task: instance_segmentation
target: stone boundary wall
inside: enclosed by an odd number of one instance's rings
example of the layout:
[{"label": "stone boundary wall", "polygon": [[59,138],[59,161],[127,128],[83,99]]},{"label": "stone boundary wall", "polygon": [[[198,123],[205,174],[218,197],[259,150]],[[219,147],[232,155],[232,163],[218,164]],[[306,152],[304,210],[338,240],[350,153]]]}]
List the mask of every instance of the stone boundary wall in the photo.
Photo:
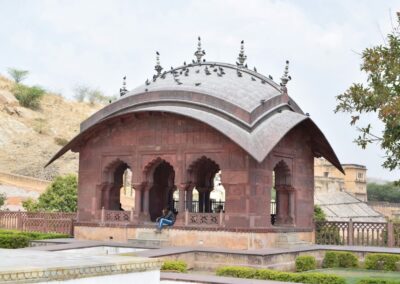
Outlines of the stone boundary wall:
[{"label": "stone boundary wall", "polygon": [[43,193],[50,184],[52,182],[45,180],[43,180],[21,175],[2,172],[0,172],[0,184],[2,183],[7,185],[11,185],[17,187],[28,189],[35,191],[39,193]]},{"label": "stone boundary wall", "polygon": [[398,217],[400,216],[400,203],[380,202],[368,202],[368,205],[374,209],[376,211],[391,219],[391,218]]}]

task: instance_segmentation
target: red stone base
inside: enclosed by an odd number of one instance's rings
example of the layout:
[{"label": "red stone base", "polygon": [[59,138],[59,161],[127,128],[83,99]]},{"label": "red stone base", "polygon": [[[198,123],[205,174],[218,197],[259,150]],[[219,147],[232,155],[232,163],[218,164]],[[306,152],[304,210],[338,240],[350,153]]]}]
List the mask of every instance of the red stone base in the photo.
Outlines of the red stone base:
[{"label": "red stone base", "polygon": [[280,230],[271,231],[263,230],[254,231],[244,230],[239,232],[235,231],[210,230],[204,229],[199,230],[183,228],[167,228],[163,230],[161,236],[154,233],[155,228],[143,227],[119,227],[86,225],[78,225],[74,227],[75,239],[88,240],[126,242],[131,239],[142,239],[146,238],[150,239],[157,238],[167,241],[168,246],[181,246],[204,247],[208,247],[232,249],[256,249],[277,247],[282,236],[290,236],[290,238],[309,243],[314,243],[314,232],[311,230],[297,230],[293,228],[286,232],[279,232]]}]

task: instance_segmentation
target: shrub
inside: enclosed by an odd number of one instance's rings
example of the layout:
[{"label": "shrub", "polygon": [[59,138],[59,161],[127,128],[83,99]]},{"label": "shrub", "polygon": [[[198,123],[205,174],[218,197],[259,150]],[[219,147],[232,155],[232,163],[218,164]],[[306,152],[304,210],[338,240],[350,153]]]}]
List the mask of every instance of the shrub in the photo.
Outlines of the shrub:
[{"label": "shrub", "polygon": [[29,244],[29,237],[22,235],[6,234],[4,235],[0,235],[0,248],[8,248],[12,249],[19,248],[27,247]]},{"label": "shrub", "polygon": [[356,255],[352,253],[348,252],[343,252],[327,251],[323,260],[322,267],[325,268],[329,268],[340,267],[347,268],[358,267],[358,259]]},{"label": "shrub", "polygon": [[395,263],[399,261],[400,261],[400,255],[391,254],[379,253],[370,253],[366,255],[365,262],[365,269],[378,270],[395,271],[396,267]]},{"label": "shrub", "polygon": [[398,281],[391,280],[387,279],[375,278],[364,278],[366,279],[362,279],[355,283],[360,284],[400,284],[400,282]]},{"label": "shrub", "polygon": [[61,146],[65,146],[68,142],[68,140],[64,138],[60,137],[55,137],[54,140],[57,145]]},{"label": "shrub", "polygon": [[232,277],[252,279],[271,280],[291,282],[299,283],[320,284],[345,284],[345,278],[330,274],[314,273],[304,273],[282,272],[266,269],[256,269],[252,268],[227,266],[219,268],[216,273],[219,276],[228,276]]},{"label": "shrub", "polygon": [[166,271],[164,270],[172,271],[187,272],[187,265],[184,261],[178,260],[165,260],[161,268],[161,270]]},{"label": "shrub", "polygon": [[34,86],[30,87],[20,84],[16,84],[14,88],[13,92],[16,98],[19,102],[21,106],[26,107],[32,109],[38,109],[40,105],[40,101],[45,92],[45,90],[38,86]]},{"label": "shrub", "polygon": [[338,256],[339,267],[347,268],[351,268],[358,267],[358,259],[356,255],[352,253],[348,252],[340,252],[339,251]]},{"label": "shrub", "polygon": [[296,267],[296,271],[299,272],[305,271],[312,270],[316,269],[316,262],[315,257],[311,256],[300,256],[296,258],[295,263]]},{"label": "shrub", "polygon": [[29,246],[29,241],[34,240],[45,239],[64,238],[70,236],[63,234],[51,233],[29,232],[24,232],[13,230],[0,230],[0,248],[21,248]]},{"label": "shrub", "polygon": [[316,205],[314,205],[314,221],[317,222],[321,222],[326,221],[326,215],[320,206]]},{"label": "shrub", "polygon": [[61,176],[56,177],[54,180],[46,190],[45,192],[40,195],[37,201],[30,199],[23,202],[23,206],[28,212],[40,211],[63,212],[76,212],[77,208],[77,177],[71,174],[63,177]]},{"label": "shrub", "polygon": [[330,268],[339,267],[339,263],[338,259],[337,252],[329,251],[328,250],[325,254],[322,264],[322,267],[325,268]]}]

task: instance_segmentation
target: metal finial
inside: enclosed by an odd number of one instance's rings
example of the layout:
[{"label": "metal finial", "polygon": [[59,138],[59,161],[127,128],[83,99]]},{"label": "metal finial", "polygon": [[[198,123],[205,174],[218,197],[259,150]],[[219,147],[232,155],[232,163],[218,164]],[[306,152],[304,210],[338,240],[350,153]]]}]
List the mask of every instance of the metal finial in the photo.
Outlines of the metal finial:
[{"label": "metal finial", "polygon": [[160,75],[163,69],[163,68],[160,64],[160,54],[157,50],[156,52],[156,63],[155,68],[154,68],[157,73],[157,75]]},{"label": "metal finial", "polygon": [[120,95],[121,97],[125,95],[128,91],[126,87],[126,76],[124,76],[123,79],[122,88],[120,88]]},{"label": "metal finial", "polygon": [[238,59],[237,65],[240,67],[244,67],[244,62],[246,61],[247,57],[244,53],[244,40],[242,40],[241,43],[241,47],[239,55],[237,59]]},{"label": "metal finial", "polygon": [[287,59],[286,63],[283,76],[281,78],[281,90],[283,91],[287,91],[286,87],[287,83],[291,80],[291,77],[287,74],[289,74],[289,62]]},{"label": "metal finial", "polygon": [[197,63],[201,63],[202,62],[202,58],[205,54],[205,52],[206,51],[202,50],[201,45],[201,39],[199,35],[198,40],[198,44],[196,52],[194,54],[197,59]]}]

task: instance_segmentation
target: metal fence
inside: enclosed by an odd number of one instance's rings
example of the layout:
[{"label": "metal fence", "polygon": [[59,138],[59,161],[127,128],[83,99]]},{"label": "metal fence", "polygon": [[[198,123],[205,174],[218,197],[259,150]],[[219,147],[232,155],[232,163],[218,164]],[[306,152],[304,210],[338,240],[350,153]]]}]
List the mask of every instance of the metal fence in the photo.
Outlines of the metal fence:
[{"label": "metal fence", "polygon": [[[210,212],[215,213],[219,213],[220,210],[224,211],[225,209],[225,202],[223,201],[218,201],[211,199],[209,204]],[[195,213],[200,213],[199,201],[191,201],[191,205],[190,202],[186,201],[185,208],[187,209],[191,209],[190,212]],[[271,218],[276,215],[276,203],[275,201],[271,201],[270,210]],[[178,211],[179,207],[179,200],[174,200],[172,205],[170,205],[174,210]],[[200,212],[204,213],[207,204],[203,204],[202,209],[203,207],[203,212]]]}]

